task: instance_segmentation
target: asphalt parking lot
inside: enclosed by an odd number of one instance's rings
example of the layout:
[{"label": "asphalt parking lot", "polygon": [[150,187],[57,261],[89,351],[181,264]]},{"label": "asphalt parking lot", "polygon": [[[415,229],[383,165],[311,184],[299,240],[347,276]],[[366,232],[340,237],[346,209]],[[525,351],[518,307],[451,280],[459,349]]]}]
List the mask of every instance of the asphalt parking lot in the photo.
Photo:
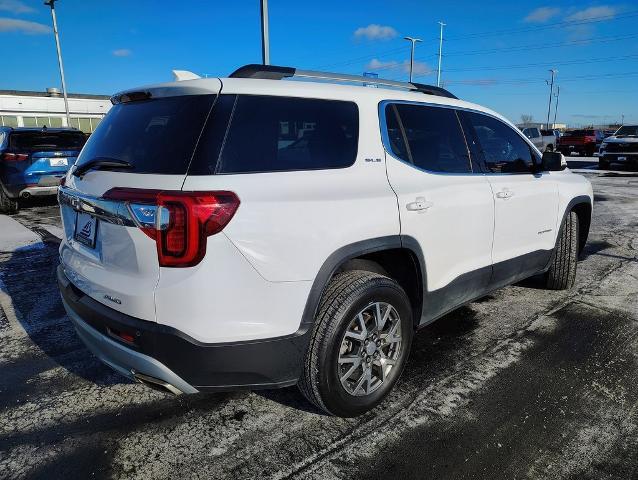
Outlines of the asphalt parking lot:
[{"label": "asphalt parking lot", "polygon": [[125,380],[95,359],[79,341],[61,306],[55,282],[60,227],[56,204],[47,201],[28,205],[16,216],[0,223],[0,296],[0,478],[359,478],[541,478],[638,479],[638,172],[597,170],[594,159],[570,158],[570,163],[593,182],[596,202],[589,240],[578,268],[576,287],[566,293],[542,290],[536,278],[496,292],[446,316],[417,335],[407,369],[390,399],[372,412],[354,420],[323,416],[302,398],[296,389],[171,397]]}]

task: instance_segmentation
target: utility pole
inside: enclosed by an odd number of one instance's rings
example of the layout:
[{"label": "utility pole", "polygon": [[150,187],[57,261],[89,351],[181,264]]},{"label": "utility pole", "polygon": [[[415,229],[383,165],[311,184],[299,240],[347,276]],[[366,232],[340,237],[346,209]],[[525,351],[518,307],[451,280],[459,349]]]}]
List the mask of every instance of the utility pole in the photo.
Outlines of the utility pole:
[{"label": "utility pole", "polygon": [[61,50],[58,32],[57,23],[54,4],[56,0],[45,0],[44,5],[50,6],[52,18],[53,28],[56,45],[62,88],[66,114],[67,126],[70,127],[71,125],[68,101],[66,85],[62,59]]},{"label": "utility pole", "polygon": [[624,125],[624,114],[621,114],[621,126]]},{"label": "utility pole", "polygon": [[441,74],[442,56],[443,34],[443,28],[446,24],[441,21],[439,21],[440,28],[440,32],[438,60],[437,86],[440,87],[441,85]]},{"label": "utility pole", "polygon": [[555,74],[559,71],[554,69],[550,69],[551,75],[551,81],[546,81],[546,82],[550,87],[550,91],[548,108],[547,119],[547,127],[549,127],[552,100],[554,80]]},{"label": "utility pole", "polygon": [[260,0],[261,10],[261,25],[262,47],[262,62],[265,66],[270,64],[269,51],[269,37],[268,14],[268,0]]},{"label": "utility pole", "polygon": [[411,37],[404,37],[404,39],[410,41],[411,43],[410,65],[409,70],[409,82],[412,82],[413,76],[414,58],[415,48],[415,44],[418,42],[422,42],[422,40],[417,38]]},{"label": "utility pole", "polygon": [[557,86],[556,101],[555,105],[554,120],[552,127],[555,129],[557,113],[559,98],[560,90],[560,86]]}]

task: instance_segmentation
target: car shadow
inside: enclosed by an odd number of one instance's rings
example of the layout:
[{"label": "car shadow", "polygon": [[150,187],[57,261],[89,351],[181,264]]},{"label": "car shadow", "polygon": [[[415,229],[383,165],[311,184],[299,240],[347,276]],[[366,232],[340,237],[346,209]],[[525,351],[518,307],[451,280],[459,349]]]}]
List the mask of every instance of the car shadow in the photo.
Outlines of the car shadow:
[{"label": "car shadow", "polygon": [[10,307],[13,321],[17,321],[32,344],[25,342],[23,338],[11,336],[11,345],[3,345],[11,359],[0,367],[0,385],[4,385],[0,405],[10,402],[13,397],[22,398],[26,395],[36,394],[41,389],[65,389],[67,382],[74,382],[72,377],[51,378],[44,373],[59,365],[72,374],[99,385],[112,385],[129,382],[96,359],[80,340],[67,316],[62,304],[57,285],[56,269],[58,264],[58,242],[48,241],[21,248],[9,254],[0,254],[0,285],[11,303]]},{"label": "car shadow", "polygon": [[[471,304],[457,309],[419,330],[414,335],[411,349],[403,375],[403,379],[408,379],[416,374],[427,384],[427,377],[433,378],[444,369],[450,367],[457,360],[453,352],[458,352],[469,339],[479,324],[476,311],[472,308]],[[256,391],[256,394],[290,408],[327,417],[325,412],[318,409],[303,396],[296,386],[281,389]],[[492,296],[487,296],[478,300],[478,302],[486,302],[492,300]]]}]

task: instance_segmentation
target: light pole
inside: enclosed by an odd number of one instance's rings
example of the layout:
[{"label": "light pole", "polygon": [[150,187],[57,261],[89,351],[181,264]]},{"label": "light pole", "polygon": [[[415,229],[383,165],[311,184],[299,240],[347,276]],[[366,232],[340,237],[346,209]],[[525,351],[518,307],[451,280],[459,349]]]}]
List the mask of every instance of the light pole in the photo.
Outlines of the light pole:
[{"label": "light pole", "polygon": [[265,66],[270,64],[269,53],[269,36],[268,13],[268,4],[267,0],[260,0],[261,10],[261,24],[262,46],[262,62]]},{"label": "light pole", "polygon": [[441,21],[439,21],[440,28],[440,32],[438,60],[437,86],[440,87],[441,85],[441,73],[442,55],[443,33],[443,28],[446,24]]},{"label": "light pole", "polygon": [[404,37],[404,39],[410,41],[411,43],[410,67],[409,70],[409,82],[412,82],[413,76],[414,59],[415,45],[418,42],[422,42],[422,40],[417,38],[411,37]]},{"label": "light pole", "polygon": [[555,106],[554,121],[552,126],[554,130],[555,129],[558,105],[560,92],[560,86],[557,86],[556,101]]},{"label": "light pole", "polygon": [[546,82],[550,87],[550,91],[548,108],[547,119],[547,129],[549,126],[552,100],[554,80],[555,74],[559,71],[554,69],[550,69],[551,75],[551,81],[546,81]]},{"label": "light pole", "polygon": [[50,7],[51,11],[54,35],[56,43],[57,54],[59,66],[65,108],[67,124],[68,127],[71,127],[70,115],[69,110],[67,92],[64,73],[60,44],[58,32],[57,23],[54,4],[56,0],[45,0],[44,4]]}]

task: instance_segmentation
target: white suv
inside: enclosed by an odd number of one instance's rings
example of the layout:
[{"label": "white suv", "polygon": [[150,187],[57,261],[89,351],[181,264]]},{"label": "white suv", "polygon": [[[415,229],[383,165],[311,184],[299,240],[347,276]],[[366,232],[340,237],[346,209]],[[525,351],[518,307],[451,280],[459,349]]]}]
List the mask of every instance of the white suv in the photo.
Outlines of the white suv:
[{"label": "white suv", "polygon": [[58,277],[64,305],[81,338],[99,358],[122,374],[154,387],[177,393],[217,390],[275,388],[297,384],[309,400],[332,415],[353,416],[373,408],[389,393],[404,367],[414,332],[459,306],[532,275],[545,274],[548,289],[568,289],[574,282],[577,257],[588,237],[593,197],[590,182],[566,169],[560,153],[541,154],[515,126],[493,111],[457,99],[445,90],[417,84],[253,65],[242,67],[228,77],[173,82],[120,93],[112,98],[114,105],[85,146],[59,193],[65,236],[61,245]]}]

